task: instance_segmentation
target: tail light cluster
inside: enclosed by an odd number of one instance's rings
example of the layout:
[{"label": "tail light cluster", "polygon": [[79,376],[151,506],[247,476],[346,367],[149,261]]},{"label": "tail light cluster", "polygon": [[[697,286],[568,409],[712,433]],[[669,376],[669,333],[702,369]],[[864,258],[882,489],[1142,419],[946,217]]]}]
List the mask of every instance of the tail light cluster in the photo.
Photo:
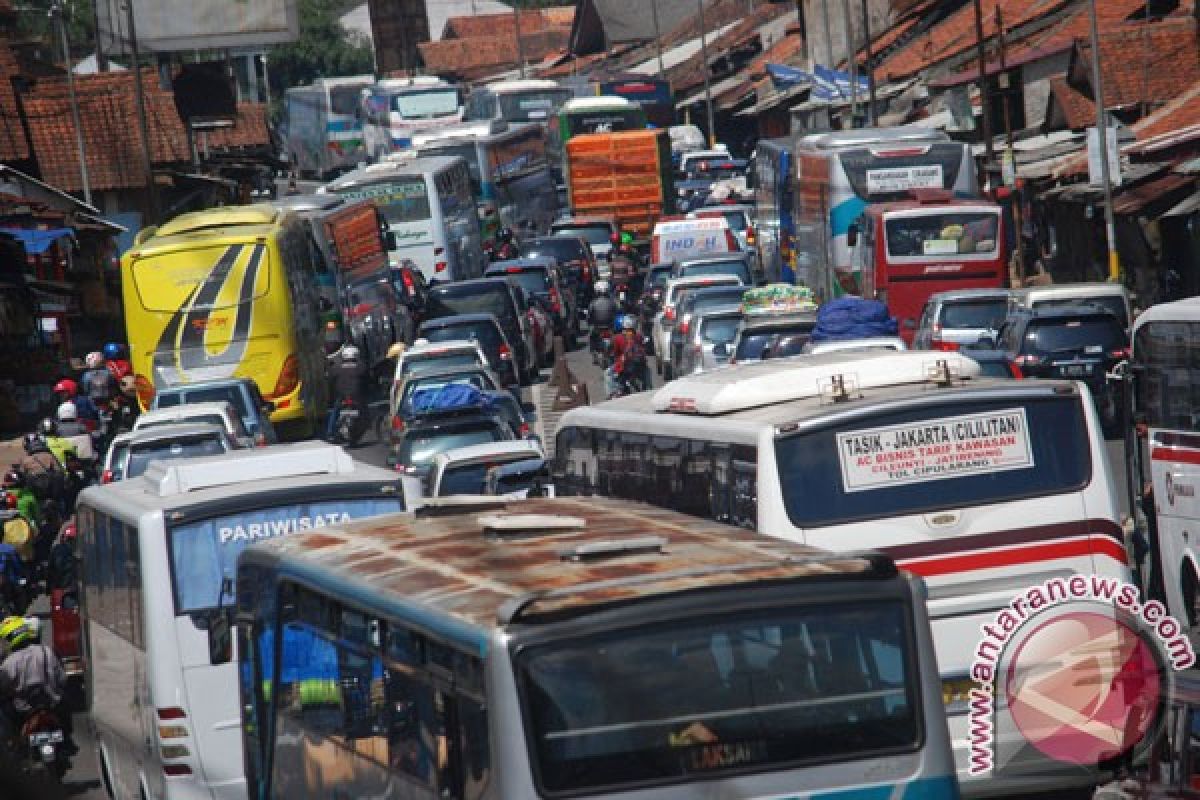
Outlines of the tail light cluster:
[{"label": "tail light cluster", "polygon": [[1115,359],[1125,359],[1131,357],[1131,348],[1127,347],[1123,347],[1121,348],[1116,348],[1109,352],[1109,357]]},{"label": "tail light cluster", "polygon": [[674,306],[667,306],[664,310],[664,318],[666,321],[673,322],[675,319],[676,314]]},{"label": "tail light cluster", "polygon": [[1013,360],[1013,364],[1019,368],[1025,368],[1040,365],[1043,361],[1042,357],[1034,354],[1022,354],[1016,356]]},{"label": "tail light cluster", "polygon": [[740,246],[732,230],[726,227],[725,234],[728,248],[731,253],[740,250]]},{"label": "tail light cluster", "polygon": [[511,348],[506,344],[501,344],[499,347],[499,356],[501,360],[509,361],[512,357]]},{"label": "tail light cluster", "polygon": [[754,246],[756,243],[756,232],[753,226],[748,226],[746,229],[746,241],[748,246]]},{"label": "tail light cluster", "polygon": [[[295,354],[289,354],[285,360],[282,366],[273,391],[268,399],[282,398],[292,393],[299,385],[300,379],[299,362]],[[276,407],[284,407],[279,402]]]},{"label": "tail light cluster", "polygon": [[930,348],[935,351],[952,352],[958,351],[960,347],[959,343],[943,340],[942,335],[942,329],[940,325],[934,325],[932,330]]},{"label": "tail light cluster", "polygon": [[101,475],[100,482],[104,484],[112,483],[114,478],[114,472],[110,469],[105,469]]},{"label": "tail light cluster", "polygon": [[138,373],[135,377],[135,391],[138,398],[139,402],[143,408],[149,408],[153,402],[156,391],[150,379]]},{"label": "tail light cluster", "polygon": [[445,256],[445,247],[434,247],[435,265],[435,272],[440,273],[446,271],[448,267],[448,263],[444,256]]},{"label": "tail light cluster", "polygon": [[192,758],[190,751],[185,741],[191,736],[187,723],[187,714],[181,707],[162,707],[155,709],[158,720],[157,731],[161,756],[163,761],[162,770],[167,777],[176,777],[192,775],[192,767],[186,763],[175,763],[182,759]]}]

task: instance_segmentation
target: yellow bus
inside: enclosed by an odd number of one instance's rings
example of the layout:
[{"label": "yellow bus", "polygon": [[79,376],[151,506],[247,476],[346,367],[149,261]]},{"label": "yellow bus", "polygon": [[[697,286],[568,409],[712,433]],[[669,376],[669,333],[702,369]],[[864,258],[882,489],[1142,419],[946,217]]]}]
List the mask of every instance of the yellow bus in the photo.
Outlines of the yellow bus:
[{"label": "yellow bus", "polygon": [[183,214],[161,226],[144,230],[122,261],[122,282],[127,332],[139,403],[147,408],[160,387],[237,377],[252,378],[272,406],[271,419],[281,431],[300,437],[319,429],[318,419],[328,403],[312,247],[302,220],[291,212],[264,204],[211,209]]}]

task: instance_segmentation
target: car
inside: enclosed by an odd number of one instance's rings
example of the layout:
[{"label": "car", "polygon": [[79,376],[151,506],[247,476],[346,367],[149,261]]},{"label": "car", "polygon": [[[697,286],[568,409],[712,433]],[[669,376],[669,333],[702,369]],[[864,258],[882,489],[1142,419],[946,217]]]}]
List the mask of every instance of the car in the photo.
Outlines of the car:
[{"label": "car", "polygon": [[802,352],[807,355],[816,355],[839,352],[883,351],[901,352],[909,349],[901,337],[879,336],[835,340],[818,342],[809,342],[803,346]]},{"label": "car", "polygon": [[116,436],[106,452],[100,477],[102,484],[138,477],[143,474],[151,462],[222,454],[239,448],[238,442],[230,436],[222,425],[205,422],[179,422],[123,433]]},{"label": "car", "polygon": [[1129,342],[1121,318],[1102,308],[1088,303],[1071,306],[1055,306],[1041,310],[1021,309],[1011,313],[996,342],[997,349],[1003,349],[1022,377],[1076,380],[1087,385],[1093,397],[1105,434],[1111,437],[1117,433],[1122,418],[1119,388],[1111,385],[1107,376],[1114,366],[1129,356]]},{"label": "car", "polygon": [[676,305],[679,293],[686,289],[723,286],[739,286],[743,285],[739,279],[732,275],[716,275],[679,278],[669,279],[665,285],[661,310],[656,313],[652,324],[650,336],[656,357],[656,367],[660,375],[666,375],[665,368],[670,361],[670,336],[677,313]]},{"label": "car", "polygon": [[243,447],[266,445],[266,440],[250,434],[242,422],[242,418],[233,405],[227,401],[212,401],[210,402],[194,402],[143,412],[135,421],[132,430],[136,432],[154,427],[177,424],[185,422],[200,422],[218,424]]},{"label": "car", "polygon": [[555,332],[552,317],[543,300],[528,295],[523,288],[516,286],[516,297],[521,313],[525,316],[531,332],[536,364],[538,368],[552,366],[554,358],[554,344]]},{"label": "car", "polygon": [[430,414],[417,414],[405,422],[405,427],[393,441],[388,457],[388,463],[404,474],[420,478],[426,488],[435,457],[440,453],[466,446],[512,440],[516,438],[507,423],[497,414],[478,407],[472,407],[450,412],[442,411]]},{"label": "car", "polygon": [[482,350],[487,364],[505,387],[519,387],[519,374],[513,356],[513,350],[503,329],[493,314],[461,314],[423,321],[417,331],[417,337],[433,345],[466,340],[473,342]]},{"label": "car", "polygon": [[597,262],[599,272],[604,273],[607,269],[606,265],[599,263],[607,258],[612,249],[612,238],[619,233],[619,226],[614,216],[567,216],[554,221],[549,230],[553,236],[563,235],[582,238],[587,241]]},{"label": "car", "polygon": [[1038,310],[1058,306],[1086,303],[1101,307],[1115,315],[1128,333],[1132,316],[1129,291],[1119,283],[1095,282],[1082,282],[1016,289],[1009,292],[1009,310],[1024,309]]},{"label": "car", "polygon": [[468,446],[438,453],[434,458],[429,477],[430,497],[437,497],[453,495],[474,495],[486,493],[488,474],[495,467],[539,458],[545,464],[545,454],[540,444],[534,440],[519,439],[508,441],[498,441]]},{"label": "car", "polygon": [[406,327],[396,332],[398,341],[411,342],[415,334],[415,328],[423,318],[429,289],[424,274],[416,264],[409,259],[403,259],[400,263],[391,267],[390,272],[391,282],[398,306],[402,306],[408,312],[403,315]]},{"label": "car", "polygon": [[798,312],[800,313],[750,315],[745,318],[731,347],[731,362],[739,364],[749,362],[802,354],[816,325],[816,312]]},{"label": "car", "polygon": [[413,416],[416,412],[412,409],[412,401],[416,392],[456,384],[469,385],[480,391],[493,391],[502,389],[493,371],[483,366],[460,366],[421,371],[408,376],[397,390],[395,403],[389,410],[390,415],[405,418]]},{"label": "car", "polygon": [[967,345],[973,345],[982,338],[996,336],[1008,313],[1011,291],[1006,289],[964,289],[934,293],[926,302],[912,336],[912,349],[952,351]]},{"label": "car", "polygon": [[573,236],[564,233],[552,236],[536,237],[520,244],[521,258],[546,257],[554,258],[558,263],[568,286],[574,293],[577,308],[585,308],[590,301],[597,272],[596,258],[587,240],[579,236]]},{"label": "car", "polygon": [[989,347],[985,345],[973,345],[964,346],[959,352],[979,365],[981,377],[1005,379],[1021,379],[1023,375],[1018,367],[1011,361],[1006,351]]},{"label": "car", "polygon": [[569,291],[560,271],[556,260],[551,257],[541,256],[495,262],[486,269],[485,277],[503,277],[518,284],[529,296],[539,300],[552,317],[555,333],[564,338],[564,343],[569,348],[578,332],[579,322],[576,301],[573,292]]},{"label": "car", "polygon": [[249,378],[226,378],[160,388],[156,393],[150,409],[155,410],[199,403],[224,401],[230,403],[239,414],[246,432],[254,439],[256,444],[274,444],[278,442],[278,437],[269,417],[275,405],[263,398],[256,382]]},{"label": "car", "polygon": [[744,319],[740,305],[720,305],[705,307],[694,315],[689,334],[686,338],[675,363],[674,372],[680,376],[710,371],[728,363],[732,353],[731,346]]},{"label": "car", "polygon": [[[669,341],[670,352],[669,365],[678,365],[682,351],[694,332],[694,316],[716,307],[735,306],[740,307],[746,287],[734,285],[730,286],[708,287],[682,290],[677,294],[675,323],[670,332]],[[678,371],[672,366],[670,371],[672,375],[687,373]]]},{"label": "car", "polygon": [[511,392],[503,390],[485,390],[484,394],[491,408],[507,422],[516,437],[523,439],[538,439],[531,426],[530,422],[534,409],[532,405],[525,405]]},{"label": "car", "polygon": [[468,366],[490,366],[483,349],[477,340],[464,338],[456,340],[432,341],[419,339],[410,347],[401,352],[397,358],[389,398],[389,405],[394,406],[397,391],[403,381],[408,375],[433,369]]},{"label": "car", "polygon": [[679,162],[678,173],[682,176],[709,171],[710,167],[716,169],[716,165],[729,163],[733,160],[727,148],[720,148],[695,150],[682,154]]},{"label": "car", "polygon": [[714,256],[684,260],[676,263],[673,272],[673,277],[686,277],[729,274],[738,277],[745,286],[750,287],[755,285],[755,279],[751,253],[738,253],[719,256]]},{"label": "car", "polygon": [[[670,277],[674,266],[673,262],[650,264],[643,272],[643,284],[641,293],[638,299],[638,306],[641,323],[640,330],[645,331],[652,330],[654,317],[661,309],[662,301],[666,284]],[[652,336],[650,340],[649,354],[653,354]]]},{"label": "car", "polygon": [[492,277],[438,284],[429,291],[425,321],[448,316],[481,313],[493,314],[499,323],[512,350],[513,361],[517,365],[518,379],[522,385],[531,383],[537,371],[533,334],[528,318],[522,311],[517,287],[505,279]]},{"label": "car", "polygon": [[755,212],[755,206],[748,204],[723,204],[721,205],[703,207],[688,213],[686,217],[699,219],[717,217],[723,217],[740,242],[743,250],[753,251],[756,245],[753,221]]}]

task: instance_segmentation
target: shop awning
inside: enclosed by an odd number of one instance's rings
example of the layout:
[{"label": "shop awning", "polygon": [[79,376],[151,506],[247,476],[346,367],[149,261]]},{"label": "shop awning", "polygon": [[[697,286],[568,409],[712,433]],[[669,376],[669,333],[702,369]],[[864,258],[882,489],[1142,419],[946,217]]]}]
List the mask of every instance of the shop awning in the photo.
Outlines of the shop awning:
[{"label": "shop awning", "polygon": [[74,230],[69,228],[33,229],[9,227],[0,227],[0,232],[13,237],[22,242],[27,254],[34,255],[40,255],[50,248],[59,238],[74,236]]},{"label": "shop awning", "polygon": [[1113,210],[1115,214],[1128,215],[1137,214],[1151,204],[1161,201],[1172,193],[1181,190],[1194,182],[1194,177],[1170,174],[1132,188],[1122,190],[1113,200]]}]

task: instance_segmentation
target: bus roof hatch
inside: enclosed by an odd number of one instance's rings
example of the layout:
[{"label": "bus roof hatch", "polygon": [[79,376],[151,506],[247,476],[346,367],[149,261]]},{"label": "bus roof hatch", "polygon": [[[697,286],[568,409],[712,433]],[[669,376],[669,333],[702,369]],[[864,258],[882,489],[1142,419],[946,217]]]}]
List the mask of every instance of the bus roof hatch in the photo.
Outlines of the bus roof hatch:
[{"label": "bus roof hatch", "polygon": [[165,497],[251,481],[315,475],[349,475],[355,472],[355,462],[342,448],[318,442],[306,442],[259,449],[234,451],[217,456],[196,458],[183,461],[152,462],[143,477],[151,492],[161,497]]}]

